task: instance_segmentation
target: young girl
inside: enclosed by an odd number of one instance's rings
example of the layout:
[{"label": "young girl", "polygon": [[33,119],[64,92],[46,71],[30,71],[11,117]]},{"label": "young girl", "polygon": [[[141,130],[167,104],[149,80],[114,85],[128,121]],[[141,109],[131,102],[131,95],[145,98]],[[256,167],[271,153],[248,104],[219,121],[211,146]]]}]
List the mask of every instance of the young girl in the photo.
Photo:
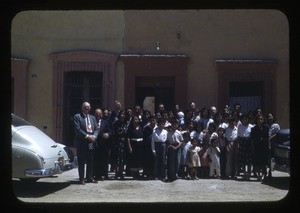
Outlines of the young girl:
[{"label": "young girl", "polygon": [[220,176],[220,150],[218,146],[218,137],[217,133],[213,133],[211,136],[210,141],[210,146],[207,148],[206,153],[210,158],[211,159],[210,164],[210,170],[209,177],[215,177],[219,178]]},{"label": "young girl", "polygon": [[225,134],[224,136],[225,129],[221,127],[217,129],[218,139],[218,146],[220,150],[220,164],[221,178],[225,178],[226,176],[226,151],[227,153],[226,148]]},{"label": "young girl", "polygon": [[189,161],[188,166],[189,164],[189,173],[191,177],[194,181],[195,178],[197,181],[198,177],[197,172],[199,167],[201,166],[200,157],[199,153],[201,149],[198,144],[198,140],[197,138],[193,138],[191,141],[192,145],[189,149],[188,151]]},{"label": "young girl", "polygon": [[200,144],[201,149],[199,155],[200,155],[200,159],[201,167],[199,167],[199,169],[200,175],[199,173],[198,177],[203,178],[208,178],[209,176],[209,171],[210,167],[209,166],[209,162],[210,158],[209,157],[206,153],[207,148],[209,147],[209,143],[205,141],[204,140],[202,144]]}]

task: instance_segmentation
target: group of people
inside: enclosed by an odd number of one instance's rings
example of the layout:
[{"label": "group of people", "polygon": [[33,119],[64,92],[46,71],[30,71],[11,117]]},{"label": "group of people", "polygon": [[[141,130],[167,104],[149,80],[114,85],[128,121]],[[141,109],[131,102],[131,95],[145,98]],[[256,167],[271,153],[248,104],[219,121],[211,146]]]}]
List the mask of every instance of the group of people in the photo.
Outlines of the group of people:
[{"label": "group of people", "polygon": [[275,122],[275,117],[273,113],[263,114],[262,109],[258,108],[248,113],[241,113],[241,105],[235,104],[232,109],[227,106],[222,111],[218,111],[215,106],[198,109],[194,102],[190,102],[187,109],[183,110],[176,104],[172,110],[166,111],[163,103],[159,104],[157,112],[153,113],[137,105],[132,108],[123,109],[120,101],[115,101],[115,109],[111,110],[97,108],[92,113],[90,103],[84,102],[80,113],[73,116],[75,133],[74,142],[77,154],[79,181],[82,185],[87,182],[96,183],[100,180],[110,180],[109,171],[114,174],[114,179],[123,179],[127,176],[136,179],[146,179],[168,181],[173,181],[179,178],[196,180],[200,178],[210,178],[235,179],[242,174],[242,180],[249,180],[252,172],[259,182],[266,177],[269,160],[270,140],[280,129],[279,124]]}]

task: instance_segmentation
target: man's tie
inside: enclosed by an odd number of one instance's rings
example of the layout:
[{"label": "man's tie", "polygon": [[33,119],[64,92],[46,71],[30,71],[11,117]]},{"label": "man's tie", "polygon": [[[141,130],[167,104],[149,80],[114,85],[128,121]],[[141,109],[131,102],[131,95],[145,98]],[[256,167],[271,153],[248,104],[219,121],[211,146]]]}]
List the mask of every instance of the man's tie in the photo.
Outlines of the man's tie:
[{"label": "man's tie", "polygon": [[88,113],[86,116],[86,127],[87,133],[92,133],[93,131],[92,132],[92,127],[90,121]]}]

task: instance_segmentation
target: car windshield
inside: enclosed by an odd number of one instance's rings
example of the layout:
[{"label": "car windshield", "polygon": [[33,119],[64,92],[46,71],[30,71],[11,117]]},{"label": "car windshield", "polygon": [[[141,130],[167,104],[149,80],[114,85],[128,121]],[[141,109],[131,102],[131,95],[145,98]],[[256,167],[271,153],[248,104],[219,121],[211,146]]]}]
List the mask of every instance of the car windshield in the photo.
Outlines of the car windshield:
[{"label": "car windshield", "polygon": [[29,122],[24,120],[24,119],[17,116],[13,114],[12,115],[12,125],[16,127],[20,126],[24,126],[31,125]]}]

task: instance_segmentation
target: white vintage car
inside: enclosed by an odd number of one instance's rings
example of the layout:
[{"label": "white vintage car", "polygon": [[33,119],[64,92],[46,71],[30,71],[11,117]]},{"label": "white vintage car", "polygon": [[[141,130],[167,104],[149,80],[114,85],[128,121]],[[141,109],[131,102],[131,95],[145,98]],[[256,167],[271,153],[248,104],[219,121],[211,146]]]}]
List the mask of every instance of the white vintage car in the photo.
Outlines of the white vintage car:
[{"label": "white vintage car", "polygon": [[17,178],[23,181],[29,181],[34,182],[41,178],[52,176],[63,172],[71,169],[75,167],[74,155],[71,149],[62,144],[58,143],[53,140],[45,133],[22,118],[12,113],[11,134],[12,132],[12,178]]}]

